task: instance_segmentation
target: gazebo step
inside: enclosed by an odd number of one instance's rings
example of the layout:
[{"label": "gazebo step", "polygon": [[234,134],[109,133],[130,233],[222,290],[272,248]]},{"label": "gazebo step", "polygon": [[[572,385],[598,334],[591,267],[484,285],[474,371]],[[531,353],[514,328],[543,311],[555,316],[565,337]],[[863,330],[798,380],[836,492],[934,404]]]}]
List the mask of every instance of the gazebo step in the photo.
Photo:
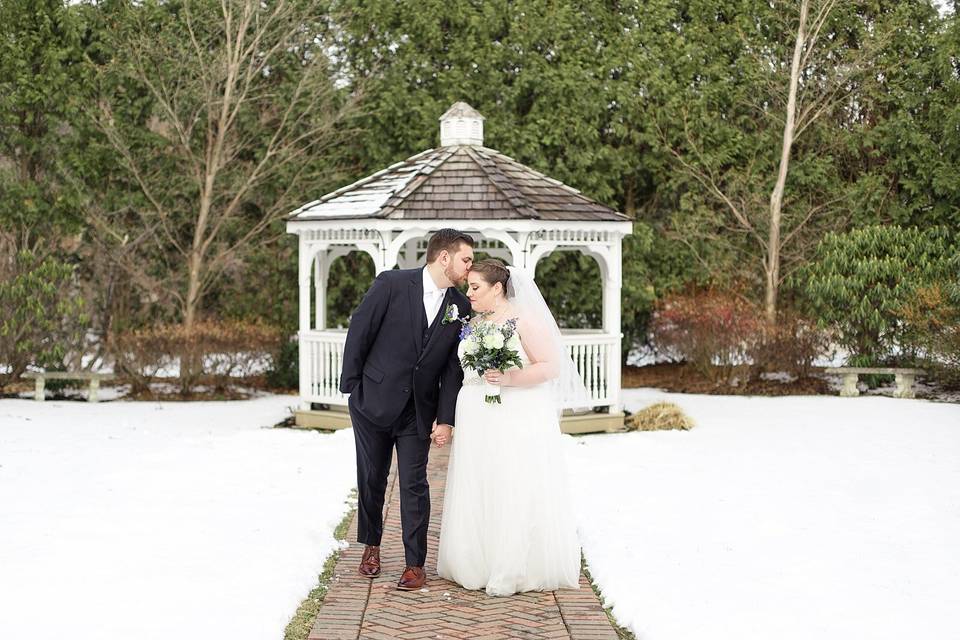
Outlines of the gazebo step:
[{"label": "gazebo step", "polygon": [[578,434],[602,432],[617,432],[626,430],[623,412],[611,414],[607,413],[590,413],[578,415],[566,415],[561,417],[561,432],[568,434]]},{"label": "gazebo step", "polygon": [[[620,414],[596,413],[589,413],[580,415],[566,415],[561,418],[561,429],[563,433],[572,434],[603,432],[613,432],[625,430],[624,423],[624,416]],[[300,428],[337,430],[351,427],[351,423],[349,415],[344,408],[337,407],[327,410],[296,410],[295,415],[295,425]]]},{"label": "gazebo step", "polygon": [[349,414],[345,407],[326,410],[299,410],[295,411],[295,426],[301,428],[338,430],[348,428],[352,426]]}]

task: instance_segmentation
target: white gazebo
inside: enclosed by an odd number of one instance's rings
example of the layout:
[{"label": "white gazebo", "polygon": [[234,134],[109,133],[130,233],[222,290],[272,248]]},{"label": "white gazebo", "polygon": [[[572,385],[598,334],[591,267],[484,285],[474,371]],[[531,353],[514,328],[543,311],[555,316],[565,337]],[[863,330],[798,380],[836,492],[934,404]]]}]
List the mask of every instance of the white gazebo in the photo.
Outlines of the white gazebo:
[{"label": "white gazebo", "polygon": [[[456,102],[440,119],[440,147],[424,151],[296,209],[288,218],[287,231],[299,237],[299,379],[300,409],[296,415],[297,425],[333,428],[348,426],[347,397],[338,388],[346,330],[327,328],[325,302],[330,263],[355,249],[370,254],[377,273],[396,267],[409,268],[424,264],[425,245],[432,231],[449,226],[471,234],[477,243],[475,248],[535,275],[537,261],[554,251],[575,250],[593,257],[599,265],[602,281],[602,328],[564,331],[564,341],[591,395],[595,410],[592,414],[565,417],[563,427],[568,432],[613,429],[623,426],[620,392],[622,237],[632,231],[631,219],[582,195],[575,190],[483,145],[483,117],[466,103]],[[315,304],[311,303],[311,286],[315,289]]]}]

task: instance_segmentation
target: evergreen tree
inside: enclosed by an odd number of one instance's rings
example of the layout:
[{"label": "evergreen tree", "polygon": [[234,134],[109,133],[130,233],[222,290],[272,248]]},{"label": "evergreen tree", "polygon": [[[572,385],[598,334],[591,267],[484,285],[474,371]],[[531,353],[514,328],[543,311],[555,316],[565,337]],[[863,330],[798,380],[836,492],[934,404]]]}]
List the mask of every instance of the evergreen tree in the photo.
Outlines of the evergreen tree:
[{"label": "evergreen tree", "polygon": [[60,250],[58,243],[64,234],[76,234],[82,227],[81,190],[77,184],[77,165],[84,161],[75,126],[81,104],[81,88],[85,81],[76,18],[61,0],[40,0],[26,3],[13,0],[0,0],[0,234],[4,239],[5,259],[12,260],[17,251],[30,251],[42,256]]}]

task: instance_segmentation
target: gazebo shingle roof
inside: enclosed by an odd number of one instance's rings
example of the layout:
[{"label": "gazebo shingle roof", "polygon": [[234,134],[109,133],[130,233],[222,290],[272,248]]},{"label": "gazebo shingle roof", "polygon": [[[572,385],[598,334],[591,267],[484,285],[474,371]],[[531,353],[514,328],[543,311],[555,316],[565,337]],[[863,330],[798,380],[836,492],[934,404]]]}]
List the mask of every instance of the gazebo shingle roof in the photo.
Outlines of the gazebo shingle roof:
[{"label": "gazebo shingle roof", "polygon": [[530,219],[566,221],[627,221],[628,217],[583,195],[577,190],[534,170],[495,150],[481,146],[457,145],[427,150],[302,206],[291,214],[290,220],[379,218],[400,219]]}]

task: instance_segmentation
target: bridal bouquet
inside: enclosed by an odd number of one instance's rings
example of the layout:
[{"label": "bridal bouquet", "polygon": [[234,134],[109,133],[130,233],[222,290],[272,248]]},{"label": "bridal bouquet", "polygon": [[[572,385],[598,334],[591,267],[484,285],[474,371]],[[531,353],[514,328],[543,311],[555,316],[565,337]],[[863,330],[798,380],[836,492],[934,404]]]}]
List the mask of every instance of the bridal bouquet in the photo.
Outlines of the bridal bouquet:
[{"label": "bridal bouquet", "polygon": [[[464,353],[461,362],[464,369],[474,369],[483,378],[485,371],[493,369],[503,372],[513,366],[522,367],[522,362],[519,355],[520,343],[516,330],[516,319],[511,319],[501,325],[485,320],[474,321],[470,324],[464,324],[459,336],[464,343]],[[500,386],[487,383],[484,379],[485,391],[485,402],[501,404]]]}]

